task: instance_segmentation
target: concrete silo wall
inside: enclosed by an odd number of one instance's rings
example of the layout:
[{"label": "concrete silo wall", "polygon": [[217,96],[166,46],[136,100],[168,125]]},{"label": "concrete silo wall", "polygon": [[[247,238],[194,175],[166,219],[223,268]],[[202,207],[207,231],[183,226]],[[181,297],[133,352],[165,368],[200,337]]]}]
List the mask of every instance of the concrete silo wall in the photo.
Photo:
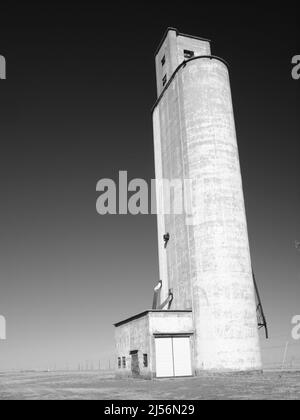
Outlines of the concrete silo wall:
[{"label": "concrete silo wall", "polygon": [[177,178],[193,180],[193,223],[188,227],[186,215],[168,215],[159,218],[159,237],[165,233],[160,230],[165,230],[170,233],[171,239],[167,250],[160,258],[168,286],[174,290],[174,309],[186,309],[190,305],[193,310],[195,333],[195,365],[198,373],[204,370],[231,371],[259,370],[262,368],[257,326],[256,307],[241,175],[234,120],[228,69],[222,61],[215,58],[197,58],[186,63],[176,74],[158,104],[154,113],[155,141],[156,155],[160,154],[160,171],[156,175],[172,180]]},{"label": "concrete silo wall", "polygon": [[[178,191],[173,186],[178,180],[182,182],[188,178],[189,165],[187,160],[185,120],[183,110],[184,106],[181,80],[178,74],[166,91],[154,113],[154,133],[155,147],[156,177],[168,181],[171,188],[164,188],[163,193],[159,195],[158,202],[162,203],[163,214],[158,215],[158,228],[161,278],[163,282],[163,288],[162,301],[167,297],[166,294],[170,288],[174,296],[172,309],[177,310],[192,309],[191,284],[191,265],[189,235],[189,228],[186,223],[186,216],[182,211],[175,215],[173,211],[183,206],[183,191]],[[163,236],[166,232],[170,234],[170,239],[167,249],[163,250]]]}]

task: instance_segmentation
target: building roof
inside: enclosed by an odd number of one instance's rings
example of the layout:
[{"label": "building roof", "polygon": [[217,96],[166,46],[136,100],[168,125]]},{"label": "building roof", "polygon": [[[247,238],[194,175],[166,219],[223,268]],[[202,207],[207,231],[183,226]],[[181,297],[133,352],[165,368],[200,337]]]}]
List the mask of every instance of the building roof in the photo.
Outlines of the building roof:
[{"label": "building roof", "polygon": [[115,324],[114,325],[116,328],[129,323],[135,320],[140,319],[147,316],[148,314],[153,313],[166,313],[170,314],[183,313],[192,313],[192,310],[148,310],[125,320]]}]

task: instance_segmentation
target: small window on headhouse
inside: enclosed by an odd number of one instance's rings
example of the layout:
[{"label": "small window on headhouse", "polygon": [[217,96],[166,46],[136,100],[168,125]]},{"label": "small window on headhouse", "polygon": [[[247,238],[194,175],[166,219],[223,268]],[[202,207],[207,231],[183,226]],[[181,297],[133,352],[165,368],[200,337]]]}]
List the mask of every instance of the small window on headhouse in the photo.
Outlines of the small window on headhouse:
[{"label": "small window on headhouse", "polygon": [[167,76],[165,75],[163,79],[163,85],[164,87],[167,83]]},{"label": "small window on headhouse", "polygon": [[118,369],[121,369],[122,365],[121,358],[120,356],[118,359]]},{"label": "small window on headhouse", "polygon": [[195,55],[196,54],[192,51],[188,50],[184,50],[184,58],[186,59],[190,59],[194,57]]},{"label": "small window on headhouse", "polygon": [[124,356],[122,359],[122,365],[125,370],[126,367],[126,359]]},{"label": "small window on headhouse", "polygon": [[166,58],[165,55],[164,55],[161,61],[162,66],[164,66],[166,62]]},{"label": "small window on headhouse", "polygon": [[143,364],[146,369],[148,366],[148,356],[149,355],[145,354],[143,356]]}]

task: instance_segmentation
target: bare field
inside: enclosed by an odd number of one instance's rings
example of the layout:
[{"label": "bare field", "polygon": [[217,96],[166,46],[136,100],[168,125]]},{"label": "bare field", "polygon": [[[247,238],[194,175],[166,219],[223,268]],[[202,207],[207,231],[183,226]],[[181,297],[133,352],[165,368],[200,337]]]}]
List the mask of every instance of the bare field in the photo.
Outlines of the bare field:
[{"label": "bare field", "polygon": [[79,372],[75,373],[69,372],[53,373],[0,373],[0,400],[110,400],[216,400],[231,399],[235,400],[262,399],[268,400],[287,399],[300,399],[300,372],[268,373],[262,375],[211,377],[165,380],[146,381],[142,380],[115,380],[112,372]]}]

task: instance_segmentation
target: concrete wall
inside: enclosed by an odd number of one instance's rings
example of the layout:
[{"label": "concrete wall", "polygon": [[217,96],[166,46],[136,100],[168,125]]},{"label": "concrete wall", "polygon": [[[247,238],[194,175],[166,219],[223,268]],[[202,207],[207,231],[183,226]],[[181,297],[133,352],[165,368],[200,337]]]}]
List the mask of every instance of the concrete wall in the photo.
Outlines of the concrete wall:
[{"label": "concrete wall", "polygon": [[149,328],[150,336],[161,334],[180,334],[193,333],[194,331],[192,313],[190,312],[151,312],[149,315]]},{"label": "concrete wall", "polygon": [[[161,47],[156,56],[156,67],[157,89],[158,97],[164,89],[163,80],[165,75],[169,81],[174,72],[181,63],[185,61],[184,54],[184,50],[189,50],[194,51],[196,56],[205,55],[210,55],[210,43],[209,41],[191,38],[177,33],[177,30],[169,30],[163,42]],[[165,56],[165,64],[162,66],[162,60]]]},{"label": "concrete wall", "polygon": [[[182,309],[193,308],[195,331],[195,362],[198,373],[204,370],[231,371],[259,370],[262,368],[257,327],[256,308],[242,183],[228,71],[224,63],[216,59],[201,58],[187,63],[177,74],[153,113],[156,154],[161,154],[158,175],[171,180],[176,178],[197,180],[192,193],[194,209],[192,226],[188,226],[186,216],[168,215],[159,221],[159,228],[170,233],[171,239],[167,250],[160,263],[168,286],[174,290],[174,305],[172,309]],[[159,239],[165,232],[159,231]]]},{"label": "concrete wall", "polygon": [[[165,217],[165,213],[170,213],[165,201],[166,192],[157,187],[157,206],[159,213],[157,218],[158,228],[158,239],[160,280],[162,280],[161,303],[167,300],[170,288],[174,295],[173,310],[188,310],[192,308],[191,285],[190,286],[191,273],[195,270],[190,259],[188,242],[189,234],[185,215],[172,215]],[[165,179],[170,181],[187,178],[188,163],[184,161],[185,151],[184,127],[185,121],[182,111],[184,105],[182,101],[182,95],[180,91],[182,85],[176,78],[162,99],[159,107],[154,110],[154,142],[156,179]],[[165,74],[169,80],[180,64],[185,61],[184,50],[192,50],[196,56],[207,55],[211,54],[210,41],[197,39],[180,34],[175,30],[169,30],[156,56],[156,70],[158,97],[163,90],[162,80]],[[170,205],[171,210],[181,206],[173,190],[171,194]],[[173,236],[171,244],[165,251],[163,236],[172,231]],[[165,64],[160,63],[165,56]]]},{"label": "concrete wall", "polygon": [[[182,180],[189,179],[189,157],[187,151],[186,125],[184,109],[184,102],[182,78],[181,71],[175,78],[161,99],[153,114],[156,177],[172,181],[178,179]],[[160,273],[163,283],[162,300],[166,299],[168,290],[172,289],[174,296],[172,310],[186,310],[192,308],[191,282],[192,277],[196,275],[195,261],[191,257],[190,252],[193,247],[194,236],[186,222],[186,214],[168,214],[165,202],[162,207],[165,213],[158,216],[158,230],[160,265]],[[166,250],[163,249],[162,236],[166,233],[170,233],[170,241]],[[175,209],[177,197],[172,192],[171,197],[171,210]],[[167,197],[167,191],[164,191],[163,197]]]},{"label": "concrete wall", "polygon": [[199,184],[193,192],[196,201],[194,239],[192,254],[198,274],[192,277],[193,305],[195,324],[196,365],[199,370],[258,370],[262,368],[258,335],[254,286],[253,281],[242,183],[228,71],[226,65],[217,60],[202,59],[190,62],[182,73],[186,138],[188,147],[189,175],[192,179],[199,179]]},{"label": "concrete wall", "polygon": [[117,365],[116,368],[116,373],[118,377],[132,377],[131,366],[131,359],[130,352],[134,351],[138,351],[139,361],[139,365],[142,377],[151,377],[151,368],[149,363],[148,368],[144,368],[143,363],[143,354],[147,354],[149,362],[151,357],[150,350],[150,340],[149,319],[148,315],[141,318],[130,322],[115,329],[116,354],[116,366],[118,357],[126,357],[126,370],[122,366],[119,370]]},{"label": "concrete wall", "polygon": [[[167,252],[164,246],[164,236],[167,232],[165,217],[164,190],[158,185],[156,185],[157,218],[158,240],[159,267],[160,279],[162,282],[162,287],[160,295],[160,304],[168,298],[169,286],[167,256]],[[153,115],[154,143],[155,166],[156,180],[162,180],[164,176],[163,166],[162,141],[161,137],[160,114],[159,108],[156,108]]]}]

